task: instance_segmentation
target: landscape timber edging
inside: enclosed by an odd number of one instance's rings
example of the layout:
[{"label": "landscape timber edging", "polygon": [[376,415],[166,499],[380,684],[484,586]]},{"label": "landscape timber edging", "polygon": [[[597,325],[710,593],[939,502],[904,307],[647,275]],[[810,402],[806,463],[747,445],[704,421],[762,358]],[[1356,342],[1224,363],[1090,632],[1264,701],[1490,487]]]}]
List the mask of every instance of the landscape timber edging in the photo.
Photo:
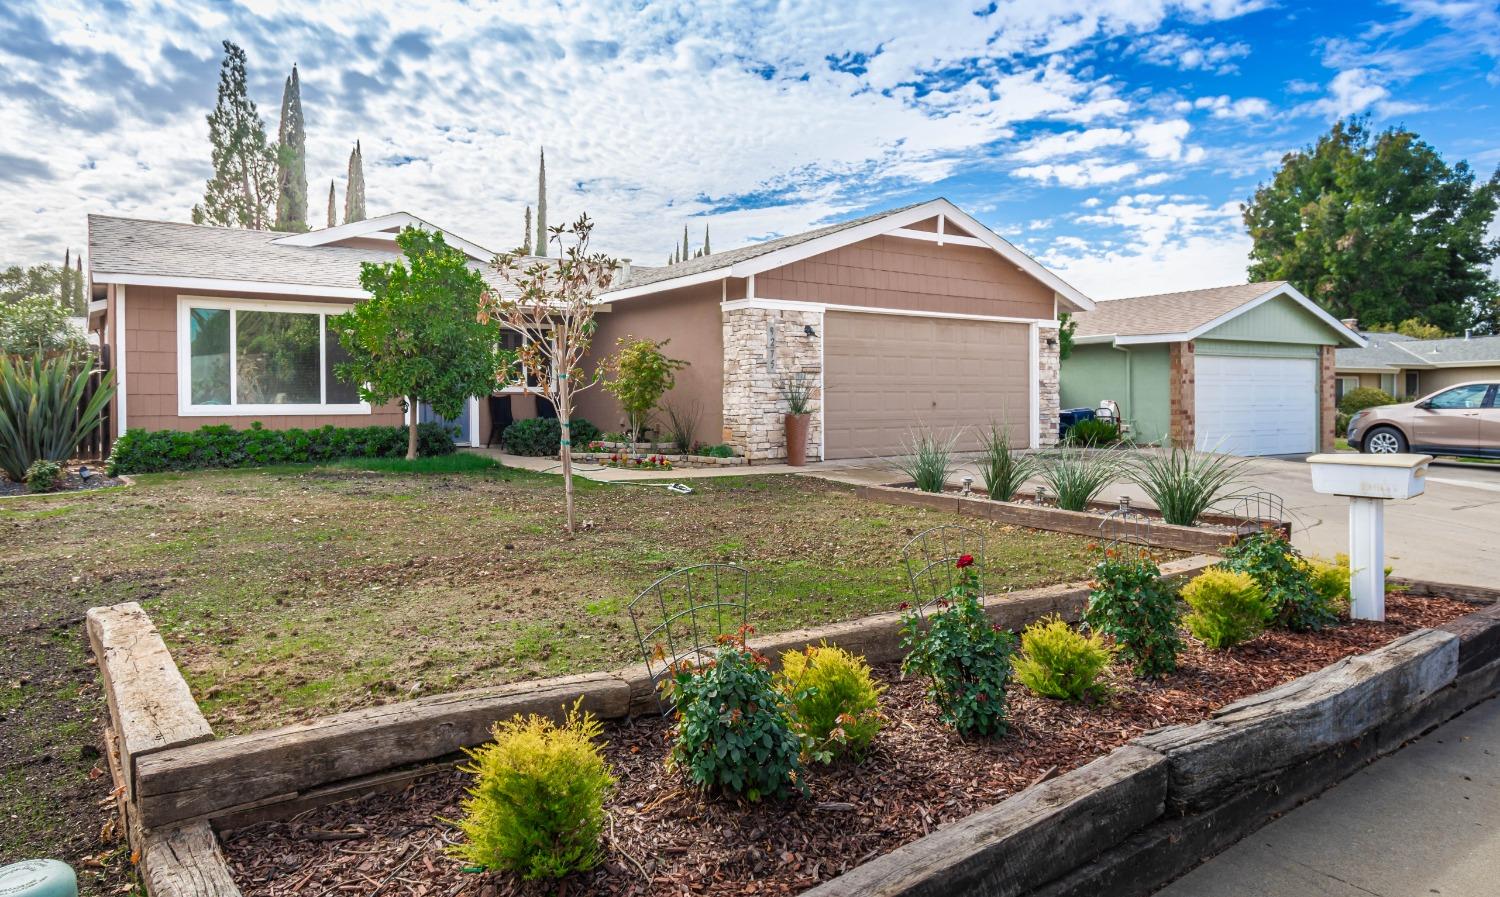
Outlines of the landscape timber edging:
[{"label": "landscape timber edging", "polygon": [[[976,494],[966,496],[953,492],[931,493],[900,485],[863,485],[856,487],[856,497],[899,506],[923,507],[996,522],[1099,538],[1104,518],[1098,514],[1022,503],[998,501]],[[1153,547],[1184,551],[1220,553],[1236,536],[1231,530],[1190,527],[1167,524],[1156,518],[1150,518],[1149,531]],[[1277,527],[1285,534],[1290,535],[1290,524],[1283,521]],[[1134,542],[1140,541],[1123,532],[1119,540]]]},{"label": "landscape timber edging", "polygon": [[[653,683],[643,664],[622,670],[520,682],[431,696],[332,715],[284,727],[158,751],[137,763],[132,787],[136,810],[148,828],[223,817],[272,818],[271,804],[306,807],[313,791],[346,798],[359,790],[358,779],[370,775],[372,788],[384,783],[382,773],[443,758],[487,741],[494,721],[532,712],[559,719],[563,708],[582,698],[584,708],[604,720],[658,711]],[[887,612],[845,622],[751,639],[750,645],[777,662],[783,653],[825,643],[863,654],[871,664],[895,661],[902,656],[899,612]],[[1090,590],[1087,584],[1074,583],[1036,588],[984,598],[985,611],[998,625],[1015,630],[1052,613],[1074,621],[1082,614]],[[1166,578],[1188,577],[1218,562],[1218,557],[1198,556],[1165,563],[1161,571]]]}]

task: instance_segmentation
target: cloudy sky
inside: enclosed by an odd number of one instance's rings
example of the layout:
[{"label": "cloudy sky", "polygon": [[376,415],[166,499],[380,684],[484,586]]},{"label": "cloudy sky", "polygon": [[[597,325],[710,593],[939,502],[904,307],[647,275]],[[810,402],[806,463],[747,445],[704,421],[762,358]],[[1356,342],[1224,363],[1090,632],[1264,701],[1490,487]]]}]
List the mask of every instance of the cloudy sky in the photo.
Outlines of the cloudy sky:
[{"label": "cloudy sky", "polygon": [[1237,208],[1285,152],[1308,143],[1339,115],[1368,114],[1377,125],[1405,124],[1436,145],[1451,163],[1464,158],[1486,175],[1500,163],[1500,10],[1495,0],[1302,3],[1268,0],[867,0],[861,4],[730,0],[532,3],[403,1],[370,3],[9,0],[0,23],[0,263],[51,261],[84,242],[86,212],[187,221],[210,169],[205,116],[213,105],[221,40],[237,41],[248,53],[252,93],[274,138],[283,78],[298,63],[308,132],[311,223],[320,227],[330,178],[341,192],[349,148],[362,141],[370,213],[409,210],[493,249],[519,244],[525,205],[535,201],[536,148],[547,147],[551,223],[586,210],[597,221],[601,247],[646,264],[661,264],[687,224],[697,245],[706,222],[719,249],[929,197],[945,195],[1099,299],[1243,280],[1248,245]]}]

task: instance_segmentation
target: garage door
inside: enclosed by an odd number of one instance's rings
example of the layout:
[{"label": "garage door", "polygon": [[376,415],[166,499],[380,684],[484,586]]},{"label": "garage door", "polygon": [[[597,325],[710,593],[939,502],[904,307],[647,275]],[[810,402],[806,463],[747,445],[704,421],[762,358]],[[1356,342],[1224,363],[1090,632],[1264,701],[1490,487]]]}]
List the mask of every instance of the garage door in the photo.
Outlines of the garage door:
[{"label": "garage door", "polygon": [[1025,447],[1029,436],[1029,330],[1028,325],[861,313],[827,312],[824,325],[825,451],[829,459],[899,455],[914,428],[929,427],[941,435],[959,433],[959,450],[974,450],[992,420],[1007,425],[1013,446]]},{"label": "garage door", "polygon": [[1266,358],[1197,355],[1195,369],[1196,439],[1198,448],[1244,455],[1312,453],[1317,449],[1318,387],[1318,361],[1311,359]]}]

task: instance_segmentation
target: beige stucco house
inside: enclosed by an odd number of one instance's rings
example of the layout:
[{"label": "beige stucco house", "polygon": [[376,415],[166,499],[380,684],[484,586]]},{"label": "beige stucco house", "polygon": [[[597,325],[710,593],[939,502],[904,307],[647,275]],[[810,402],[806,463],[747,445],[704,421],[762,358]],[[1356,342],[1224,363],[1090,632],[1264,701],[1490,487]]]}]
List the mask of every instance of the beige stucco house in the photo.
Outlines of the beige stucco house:
[{"label": "beige stucco house", "polygon": [[[1464,337],[1425,340],[1394,333],[1365,331],[1361,334],[1368,343],[1364,348],[1339,349],[1336,359],[1337,394],[1340,398],[1348,392],[1361,387],[1378,388],[1399,399],[1417,399],[1457,384],[1470,381],[1500,379],[1500,336]],[[1357,322],[1345,321],[1352,326]]]},{"label": "beige stucco house", "polygon": [[[781,386],[798,378],[813,390],[810,457],[835,459],[896,453],[916,426],[956,432],[968,449],[992,420],[1008,427],[1014,445],[1036,447],[1056,441],[1058,402],[1058,313],[1092,310],[1089,298],[945,199],[937,199],[664,267],[629,267],[601,299],[594,353],[598,362],[626,335],[670,341],[668,353],[689,362],[666,401],[696,412],[700,442],[726,442],[754,461],[784,457]],[[189,429],[208,423],[277,427],[400,423],[399,407],[368,407],[331,373],[342,354],[325,321],[365,296],[357,281],[361,263],[392,259],[402,226],[437,227],[404,212],[303,234],[251,231],[90,216],[91,328],[107,348],[120,382],[114,428]],[[239,348],[242,334],[286,333],[298,356],[292,373],[269,377],[258,360]],[[578,414],[607,430],[617,428],[622,415],[611,396],[592,389],[580,399]],[[490,397],[475,397],[461,423],[463,441],[477,446],[489,432]],[[498,290],[501,286],[487,269],[492,251],[443,230]],[[536,413],[535,400],[518,388],[496,392],[517,419]]]}]

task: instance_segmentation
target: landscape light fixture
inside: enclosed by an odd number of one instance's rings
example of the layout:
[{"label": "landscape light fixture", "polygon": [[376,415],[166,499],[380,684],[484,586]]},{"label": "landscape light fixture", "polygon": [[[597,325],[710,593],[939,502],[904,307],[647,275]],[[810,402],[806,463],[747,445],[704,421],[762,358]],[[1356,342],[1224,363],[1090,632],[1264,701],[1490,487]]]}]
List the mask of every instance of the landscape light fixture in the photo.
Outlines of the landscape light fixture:
[{"label": "landscape light fixture", "polygon": [[962,478],[962,494],[966,496],[971,494],[974,477],[966,474]]}]

